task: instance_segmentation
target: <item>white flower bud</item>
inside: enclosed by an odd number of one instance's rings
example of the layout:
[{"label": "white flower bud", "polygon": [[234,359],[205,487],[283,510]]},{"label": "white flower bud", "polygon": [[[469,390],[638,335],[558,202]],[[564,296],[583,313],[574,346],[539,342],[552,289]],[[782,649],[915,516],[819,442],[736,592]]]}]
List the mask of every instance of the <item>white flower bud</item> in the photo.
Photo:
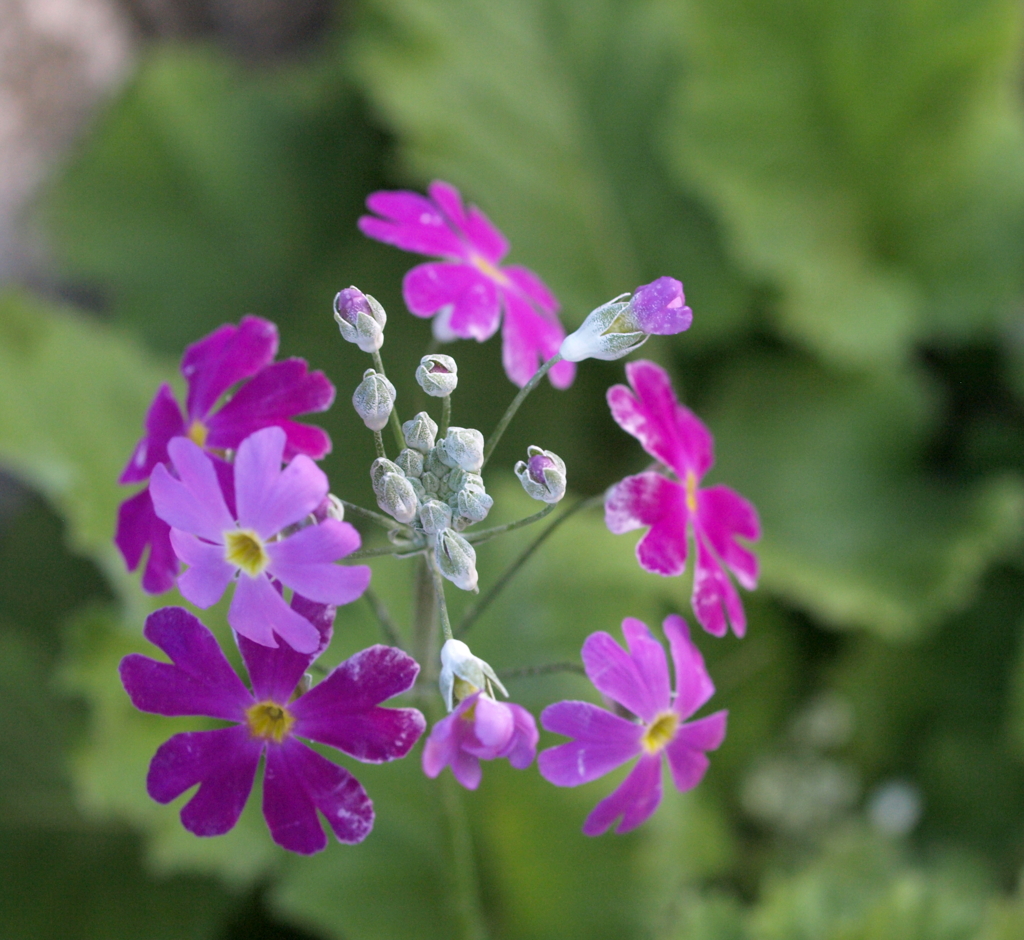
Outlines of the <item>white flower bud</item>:
[{"label": "white flower bud", "polygon": [[411,482],[402,473],[385,473],[381,478],[376,491],[378,506],[384,511],[401,523],[411,523],[416,516],[419,506],[419,502],[416,491]]},{"label": "white flower bud", "polygon": [[337,294],[334,303],[334,316],[342,336],[346,341],[356,344],[363,352],[372,353],[380,349],[383,343],[383,329],[386,323],[386,314],[383,308],[372,296],[364,294],[355,287],[348,287]]},{"label": "white flower bud", "polygon": [[423,471],[424,458],[422,454],[415,450],[407,448],[401,451],[397,457],[395,462],[400,467],[407,477],[414,478],[419,478]]},{"label": "white flower bud", "polygon": [[442,462],[452,468],[459,468],[466,471],[475,472],[479,471],[483,464],[484,440],[482,433],[478,430],[455,427],[450,427],[444,440],[435,448]]},{"label": "white flower bud", "polygon": [[457,504],[459,515],[467,521],[464,525],[478,523],[485,519],[493,505],[493,499],[482,488],[472,487],[464,487],[457,493]]},{"label": "white flower bud", "polygon": [[413,418],[403,424],[402,428],[407,445],[425,455],[429,453],[434,446],[438,427],[426,412],[420,412]]},{"label": "white flower bud", "polygon": [[384,376],[369,368],[364,374],[363,380],[355,390],[352,400],[354,408],[369,429],[379,431],[385,427],[389,420],[396,396],[395,386]]},{"label": "white flower bud", "polygon": [[425,470],[420,477],[420,481],[426,492],[430,495],[437,495],[441,488],[441,483],[439,479],[434,473]]},{"label": "white flower bud", "polygon": [[344,521],[345,514],[344,505],[341,499],[334,494],[328,493],[328,494],[314,512],[313,516],[316,522],[319,523],[329,519],[337,521]]},{"label": "white flower bud", "polygon": [[426,393],[434,397],[444,397],[450,395],[455,389],[457,385],[457,366],[455,361],[452,357],[441,354],[431,354],[423,357],[416,371],[415,376],[417,382]]},{"label": "white flower bud", "polygon": [[467,540],[449,527],[436,536],[435,547],[435,557],[442,575],[462,590],[476,592],[478,580],[476,568],[476,554],[474,548]]},{"label": "white flower bud", "polygon": [[514,466],[514,471],[528,495],[535,499],[551,504],[559,502],[564,496],[566,489],[566,468],[564,462],[554,453],[531,445],[528,449],[528,461],[520,461]]},{"label": "white flower bud", "polygon": [[380,488],[384,476],[389,473],[396,473],[400,475],[404,475],[404,471],[394,462],[385,458],[376,458],[371,465],[370,472],[372,486],[375,494],[379,496]]},{"label": "white flower bud", "polygon": [[454,709],[456,702],[478,691],[482,690],[493,699],[495,688],[507,698],[508,693],[491,666],[485,661],[473,655],[467,645],[460,640],[450,639],[445,642],[440,655],[442,666],[439,678],[440,690],[449,713]]},{"label": "white flower bud", "polygon": [[428,495],[425,490],[420,480],[415,477],[407,478],[415,493],[420,503],[428,499]]},{"label": "white flower bud", "polygon": [[452,516],[452,509],[445,503],[435,499],[429,499],[424,502],[419,511],[421,525],[425,533],[429,535],[436,535],[451,526]]}]

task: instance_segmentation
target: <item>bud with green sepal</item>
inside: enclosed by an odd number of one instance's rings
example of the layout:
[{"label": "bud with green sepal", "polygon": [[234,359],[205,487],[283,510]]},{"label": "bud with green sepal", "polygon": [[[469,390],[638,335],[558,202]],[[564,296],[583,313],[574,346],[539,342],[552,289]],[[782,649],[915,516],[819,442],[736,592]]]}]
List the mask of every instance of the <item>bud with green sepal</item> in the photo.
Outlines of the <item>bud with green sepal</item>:
[{"label": "bud with green sepal", "polygon": [[418,384],[429,396],[442,398],[448,396],[455,390],[458,381],[457,374],[457,364],[452,357],[441,354],[431,354],[423,357],[416,370],[415,377]]},{"label": "bud with green sepal", "polygon": [[448,711],[452,711],[458,702],[479,691],[483,691],[493,699],[497,690],[507,698],[508,693],[491,666],[485,661],[472,654],[468,645],[458,639],[450,639],[445,642],[440,655],[442,667],[439,677],[439,686]]},{"label": "bud with green sepal", "polygon": [[362,382],[357,387],[353,395],[352,402],[357,413],[370,430],[381,431],[388,423],[396,396],[395,386],[384,376],[373,369],[367,369]]},{"label": "bud with green sepal", "polygon": [[407,446],[425,455],[429,453],[434,447],[438,426],[426,412],[421,412],[403,424],[402,428]]},{"label": "bud with green sepal", "polygon": [[384,309],[372,296],[364,294],[355,287],[350,287],[338,292],[334,302],[334,316],[342,336],[347,341],[355,344],[364,352],[373,353],[379,350],[383,343],[383,331],[387,318]]},{"label": "bud with green sepal", "polygon": [[566,465],[555,453],[531,445],[528,449],[528,461],[518,461],[513,470],[528,495],[535,499],[551,504],[557,503],[564,497],[566,489]]},{"label": "bud with green sepal", "polygon": [[476,592],[478,581],[475,550],[469,542],[451,528],[446,528],[436,536],[435,547],[435,559],[442,575],[462,590]]},{"label": "bud with green sepal", "polygon": [[418,478],[422,475],[424,462],[424,458],[422,454],[415,450],[407,448],[400,452],[395,461],[408,478]]},{"label": "bud with green sepal", "polygon": [[447,503],[429,497],[421,506],[419,512],[420,524],[424,532],[429,535],[437,535],[451,526],[453,513],[451,508]]},{"label": "bud with green sepal", "polygon": [[471,472],[478,472],[483,464],[484,438],[479,430],[456,427],[450,427],[446,436],[435,449],[441,461],[452,469],[460,469]]},{"label": "bud with green sepal", "polygon": [[397,464],[384,458],[377,458],[371,466],[371,483],[380,508],[401,523],[411,523],[416,516],[419,506],[419,498],[415,488]]}]

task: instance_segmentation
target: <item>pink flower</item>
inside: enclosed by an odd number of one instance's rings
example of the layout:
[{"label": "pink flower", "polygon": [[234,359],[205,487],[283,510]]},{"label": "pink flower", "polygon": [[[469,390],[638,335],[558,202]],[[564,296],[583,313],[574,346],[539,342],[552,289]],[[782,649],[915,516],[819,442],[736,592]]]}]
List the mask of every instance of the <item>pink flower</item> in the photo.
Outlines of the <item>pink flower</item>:
[{"label": "pink flower", "polygon": [[450,766],[458,782],[468,789],[476,789],[482,777],[480,761],[506,757],[515,769],[525,769],[533,762],[539,737],[533,717],[526,709],[514,704],[497,702],[481,690],[466,697],[450,715],[435,724],[426,743],[423,753],[423,769],[427,776],[435,779],[446,766]]},{"label": "pink flower", "polygon": [[233,468],[237,511],[232,513],[226,502],[211,459],[190,439],[178,437],[167,446],[177,479],[161,464],[154,469],[150,484],[156,514],[171,526],[171,540],[175,553],[189,568],[177,579],[181,595],[203,609],[217,602],[232,581],[237,583],[227,617],[232,630],[260,645],[276,647],[275,633],[300,654],[315,650],[321,638],[309,620],[292,610],[275,587],[272,578],[315,603],[337,605],[351,602],[363,594],[371,578],[368,566],[340,566],[333,563],[360,547],[360,536],[349,523],[328,519],[281,538],[281,533],[316,511],[329,491],[326,477],[308,456],[297,455],[283,471],[281,465],[286,443],[285,430],[271,426],[241,441]]},{"label": "pink flower", "polygon": [[727,632],[729,622],[737,637],[745,634],[746,620],[742,602],[725,569],[729,570],[747,591],[756,587],[759,565],[754,554],[736,539],[758,540],[761,533],[757,512],[750,502],[722,484],[702,489],[698,485],[713,464],[713,439],[707,428],[691,411],[677,401],[667,373],[652,362],[641,360],[627,364],[626,373],[634,391],[620,384],[609,389],[607,396],[613,417],[620,426],[639,440],[646,451],[676,473],[676,481],[653,470],[626,478],[609,489],[605,503],[606,524],[615,535],[647,526],[651,527],[635,548],[640,565],[647,570],[667,577],[683,573],[688,553],[688,533],[692,528],[696,550],[692,602],[696,618],[706,631],[720,637]]},{"label": "pink flower", "polygon": [[[366,236],[411,252],[443,258],[445,260],[420,265],[407,272],[403,282],[403,297],[413,315],[435,318],[433,326],[437,339],[471,338],[481,342],[493,335],[503,318],[503,362],[508,377],[522,388],[542,363],[557,353],[565,333],[557,317],[558,302],[542,280],[528,268],[499,265],[510,248],[505,238],[476,206],[464,207],[457,188],[437,180],[428,187],[429,198],[410,191],[381,191],[368,196],[367,207],[377,215],[360,217],[359,227]],[[565,361],[552,368],[549,377],[554,386],[565,389],[573,382],[575,366]]]},{"label": "pink flower", "polygon": [[540,717],[544,729],[576,739],[541,752],[537,761],[541,776],[557,786],[573,787],[599,778],[636,756],[640,758],[621,785],[597,805],[584,822],[583,833],[591,836],[603,833],[621,816],[616,832],[629,832],[647,820],[659,806],[662,793],[662,755],[666,756],[674,785],[680,792],[692,789],[701,781],[709,764],[705,752],[717,749],[725,737],[727,712],[720,711],[690,723],[684,722],[712,697],[714,687],[683,618],[673,614],[664,621],[664,631],[669,640],[676,676],[676,695],[670,694],[670,679],[664,650],[641,621],[627,617],[621,626],[629,648],[628,654],[607,632],[592,633],[583,644],[582,655],[588,677],[601,693],[637,716],[640,722],[632,721],[585,701],[563,701],[547,707]]}]

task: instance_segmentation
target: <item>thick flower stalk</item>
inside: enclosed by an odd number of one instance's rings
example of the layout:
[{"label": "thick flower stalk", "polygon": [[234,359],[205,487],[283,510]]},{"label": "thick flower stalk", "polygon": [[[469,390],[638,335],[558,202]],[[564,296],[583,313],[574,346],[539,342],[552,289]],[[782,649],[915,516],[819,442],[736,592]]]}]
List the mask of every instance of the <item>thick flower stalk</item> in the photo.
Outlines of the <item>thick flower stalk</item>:
[{"label": "thick flower stalk", "polygon": [[578,786],[605,775],[635,757],[640,758],[621,785],[595,807],[586,820],[582,831],[590,836],[602,834],[621,817],[615,832],[624,833],[642,824],[655,812],[662,798],[662,757],[666,757],[673,782],[678,791],[690,790],[702,780],[709,763],[705,752],[717,749],[725,738],[727,712],[720,711],[692,722],[685,722],[714,694],[714,687],[683,618],[672,614],[663,623],[673,659],[677,689],[672,693],[665,651],[642,622],[630,617],[622,622],[628,653],[606,632],[591,633],[582,647],[582,657],[588,678],[602,694],[637,717],[635,722],[585,701],[563,701],[547,707],[540,717],[544,729],[576,739],[541,752],[537,760],[541,775],[556,786]]},{"label": "thick flower stalk", "polygon": [[[435,180],[428,188],[429,198],[410,191],[378,191],[367,198],[367,206],[374,214],[360,217],[359,229],[369,237],[411,252],[444,259],[415,267],[404,276],[403,295],[410,312],[421,317],[433,317],[434,336],[445,342],[459,338],[486,341],[502,326],[503,364],[509,379],[522,388],[545,361],[556,355],[566,333],[557,318],[558,302],[544,282],[526,267],[499,264],[509,251],[508,240],[476,206],[464,207],[459,191],[449,184]],[[551,368],[550,381],[558,388],[567,388],[573,381],[575,366],[565,361]]]},{"label": "thick flower stalk", "polygon": [[[304,359],[289,359],[273,363],[278,347],[277,327],[264,319],[246,315],[237,326],[226,324],[187,348],[181,362],[181,372],[189,385],[184,413],[179,406],[169,385],[161,385],[145,419],[146,434],[138,443],[118,481],[124,485],[148,481],[155,467],[169,463],[168,444],[174,437],[186,436],[216,458],[238,447],[243,439],[263,427],[278,426],[284,430],[286,459],[301,453],[318,460],[331,450],[331,442],[324,430],[292,421],[297,415],[326,410],[334,400],[334,387],[320,371],[310,373]],[[115,541],[130,571],[136,569],[149,548],[142,580],[144,590],[159,594],[172,588],[179,566],[170,542],[169,526],[155,514],[148,487],[126,500],[120,507]],[[232,501],[229,468],[218,459],[218,471]],[[243,383],[228,399],[224,397],[239,383]]]},{"label": "thick flower stalk", "polygon": [[626,371],[632,390],[620,384],[609,389],[607,396],[614,420],[638,440],[647,452],[675,473],[676,480],[654,470],[628,477],[608,489],[605,504],[606,524],[616,535],[648,525],[649,531],[640,539],[635,552],[642,568],[664,576],[681,575],[687,562],[689,534],[692,530],[696,550],[692,602],[697,621],[709,632],[719,637],[727,632],[730,623],[736,636],[744,636],[747,621],[741,600],[726,571],[730,571],[745,589],[755,589],[759,572],[756,555],[736,539],[757,540],[761,533],[757,512],[751,503],[731,489],[720,484],[702,489],[699,484],[714,463],[713,439],[709,430],[691,411],[678,402],[666,371],[650,361],[640,360],[627,364]]},{"label": "thick flower stalk", "polygon": [[171,526],[171,539],[176,555],[189,567],[177,580],[182,596],[203,609],[217,602],[232,581],[236,584],[227,619],[233,630],[256,643],[274,648],[277,634],[298,652],[308,653],[316,649],[321,637],[309,621],[290,608],[273,584],[274,579],[314,602],[339,605],[358,599],[370,582],[370,569],[365,566],[341,566],[334,563],[360,546],[360,536],[350,524],[329,518],[284,536],[283,531],[307,519],[323,502],[328,492],[327,476],[307,457],[299,454],[282,471],[281,467],[286,441],[284,429],[271,426],[245,439],[239,447],[233,468],[236,513],[228,508],[211,459],[195,444],[184,437],[171,440],[169,453],[177,478],[161,465],[154,470],[150,486],[157,515]]},{"label": "thick flower stalk", "polygon": [[120,668],[122,682],[136,708],[165,716],[206,716],[232,723],[231,727],[176,734],[159,747],[150,764],[146,790],[155,801],[166,804],[198,784],[198,790],[180,811],[184,828],[199,836],[222,835],[234,827],[249,797],[261,756],[266,760],[262,808],[274,842],[291,851],[308,855],[325,849],[328,840],[316,813],[320,811],[340,843],[361,843],[373,826],[374,812],[371,800],[353,775],[300,742],[300,737],[331,746],[363,762],[378,763],[404,757],[423,733],[425,721],[415,708],[382,708],[379,704],[410,689],[418,672],[418,664],[400,650],[378,645],[356,654],[332,670],[322,682],[295,696],[305,672],[330,642],[335,610],[297,596],[292,602],[295,615],[307,618],[318,639],[315,648],[303,654],[284,646],[272,649],[238,636],[238,645],[251,681],[251,690],[244,685],[226,659],[212,633],[195,616],[180,608],[163,608],[148,617],[143,635],[171,658],[167,664],[136,653],[123,658]]}]

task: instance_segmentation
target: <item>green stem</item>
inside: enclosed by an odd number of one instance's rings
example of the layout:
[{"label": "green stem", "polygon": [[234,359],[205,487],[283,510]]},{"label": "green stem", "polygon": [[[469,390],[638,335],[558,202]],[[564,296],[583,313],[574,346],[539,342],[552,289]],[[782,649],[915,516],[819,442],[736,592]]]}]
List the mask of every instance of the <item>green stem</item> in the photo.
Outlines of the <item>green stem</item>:
[{"label": "green stem", "polygon": [[472,837],[460,789],[451,773],[443,773],[441,781],[444,813],[447,819],[451,851],[451,873],[455,895],[455,902],[461,926],[461,934],[464,940],[486,940],[488,935],[479,900],[479,888]]},{"label": "green stem", "polygon": [[501,526],[469,533],[464,536],[468,541],[475,544],[483,542],[502,534],[531,524],[547,516],[556,508],[557,504],[546,504],[544,509],[532,515]]},{"label": "green stem", "polygon": [[388,644],[399,649],[404,649],[397,627],[387,608],[372,589],[367,588],[364,594],[377,619]]},{"label": "green stem", "polygon": [[341,501],[347,512],[353,512],[358,515],[377,524],[390,531],[395,530],[405,530],[407,527],[393,519],[371,510],[362,507],[344,500]]},{"label": "green stem", "polygon": [[440,426],[438,431],[437,438],[439,440],[445,437],[450,426],[451,412],[451,403],[450,394],[442,397],[442,414]]},{"label": "green stem", "polygon": [[542,665],[503,670],[498,673],[500,679],[504,680],[535,676],[561,672],[572,672],[585,675],[584,667],[578,662],[557,662]]},{"label": "green stem", "polygon": [[381,432],[378,430],[373,431],[374,436],[376,453],[378,458],[386,459],[386,452]]},{"label": "green stem", "polygon": [[397,557],[406,557],[413,553],[424,550],[425,545],[414,543],[407,547],[397,546],[366,549],[362,549],[351,553],[345,556],[346,560],[350,560],[393,555]]},{"label": "green stem", "polygon": [[432,554],[428,553],[426,558],[432,574],[441,627],[446,641],[453,639],[453,635],[446,604],[444,589],[444,580]]},{"label": "green stem", "polygon": [[420,683],[425,684],[432,684],[436,681],[438,669],[437,665],[435,621],[436,601],[433,580],[424,556],[417,561],[414,584],[413,613],[413,657],[421,664]]},{"label": "green stem", "polygon": [[[399,451],[405,449],[406,445],[404,435],[396,409],[392,408],[389,419],[395,439]],[[375,350],[372,354],[376,371],[383,376],[386,376],[379,350]]]},{"label": "green stem", "polygon": [[518,557],[487,592],[465,612],[456,632],[457,637],[463,636],[538,548],[566,521],[582,509],[598,504],[604,500],[604,494],[579,500],[565,513],[551,523]]},{"label": "green stem", "polygon": [[552,367],[562,360],[561,353],[557,354],[543,364],[523,388],[517,394],[496,426],[485,446],[483,464],[486,464],[509,424],[523,402],[530,393],[544,377]]}]

